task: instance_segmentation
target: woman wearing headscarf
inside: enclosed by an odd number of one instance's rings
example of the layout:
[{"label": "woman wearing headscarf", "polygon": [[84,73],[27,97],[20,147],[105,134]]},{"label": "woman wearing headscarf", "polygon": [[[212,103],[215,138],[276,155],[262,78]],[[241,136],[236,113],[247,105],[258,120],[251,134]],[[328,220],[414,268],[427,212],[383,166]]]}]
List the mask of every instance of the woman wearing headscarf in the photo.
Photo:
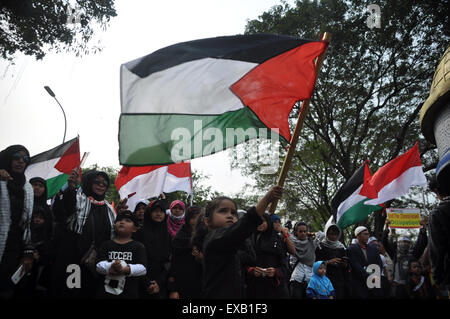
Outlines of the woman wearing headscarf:
[{"label": "woman wearing headscarf", "polygon": [[45,297],[50,283],[51,275],[52,271],[51,267],[55,256],[53,242],[53,213],[47,203],[47,190],[46,181],[40,177],[32,177],[29,182],[32,186],[34,194],[34,198],[33,211],[30,229],[31,229],[31,239],[32,245],[35,249],[34,254],[34,260],[33,267],[28,276],[20,281],[16,286],[16,292],[15,297]]},{"label": "woman wearing headscarf", "polygon": [[185,222],[185,204],[180,200],[174,200],[170,205],[168,215],[167,224],[168,230],[170,234],[172,239],[173,239],[178,231],[183,225]]},{"label": "woman wearing headscarf", "polygon": [[149,203],[149,201],[145,199],[138,201],[134,210],[133,213],[136,217],[139,223],[139,227],[141,227],[143,226],[144,218],[145,211]]},{"label": "woman wearing headscarf", "polygon": [[315,252],[316,260],[320,260],[325,262],[327,267],[327,276],[331,281],[335,290],[337,300],[338,299],[350,298],[351,294],[350,277],[347,252],[344,245],[339,240],[341,233],[340,228],[334,224],[330,224],[326,226],[323,238],[319,242]]},{"label": "woman wearing headscarf", "polygon": [[170,299],[195,299],[201,298],[202,278],[202,265],[194,255],[192,241],[191,241],[193,230],[201,213],[201,208],[197,206],[192,206],[187,209],[185,216],[185,223],[177,233],[172,242],[172,256],[170,273],[168,281],[168,289],[170,292]]},{"label": "woman wearing headscarf", "polygon": [[14,284],[11,280],[11,277],[22,263],[25,272],[27,272],[32,268],[34,248],[31,245],[31,231],[30,227],[33,208],[33,190],[30,184],[26,182],[24,173],[30,161],[29,151],[23,145],[13,145],[0,152],[0,298],[12,298],[14,291]]},{"label": "woman wearing headscarf", "polygon": [[[58,284],[55,291],[55,297],[61,296],[66,297],[74,294],[86,298],[95,297],[96,283],[95,268],[93,272],[82,263],[83,258],[93,245],[97,251],[102,243],[113,238],[114,234],[114,223],[116,215],[112,206],[105,201],[105,195],[110,183],[108,175],[102,171],[91,170],[83,174],[81,181],[78,173],[75,169],[68,180],[68,188],[57,199],[55,203],[55,219],[66,226],[57,253],[57,258],[55,262],[55,280]],[[66,281],[69,274],[65,271],[70,264],[80,265],[81,271],[81,289],[68,289]],[[81,188],[76,187],[81,182]]]},{"label": "woman wearing headscarf", "polygon": [[143,244],[146,248],[147,262],[147,272],[144,283],[144,298],[163,299],[167,298],[167,283],[168,273],[170,266],[171,238],[167,226],[167,214],[165,213],[166,203],[165,199],[158,199],[149,204],[144,214],[144,225],[135,233],[135,239]]},{"label": "woman wearing headscarf", "polygon": [[265,298],[276,299],[280,298],[285,299],[289,298],[289,292],[287,284],[288,268],[286,257],[287,255],[287,247],[281,236],[274,230],[272,220],[268,214],[264,214],[263,218],[263,223],[257,228],[257,232],[252,235],[251,240],[256,256],[256,261],[253,267],[249,267],[248,274],[247,298],[251,299],[260,298]]}]

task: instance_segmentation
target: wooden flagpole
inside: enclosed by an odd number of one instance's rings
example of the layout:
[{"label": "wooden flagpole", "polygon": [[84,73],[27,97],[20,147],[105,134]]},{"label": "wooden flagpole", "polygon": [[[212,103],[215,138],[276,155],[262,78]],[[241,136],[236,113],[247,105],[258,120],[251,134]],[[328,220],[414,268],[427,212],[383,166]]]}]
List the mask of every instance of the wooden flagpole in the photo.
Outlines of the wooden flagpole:
[{"label": "wooden flagpole", "polygon": [[[290,142],[288,151],[283,164],[280,174],[278,178],[277,185],[283,186],[292,161],[292,160],[303,124],[309,109],[310,99],[308,99],[303,101],[301,105],[298,119]],[[316,60],[315,64],[316,74],[316,80],[319,75],[322,64],[325,57],[326,49]],[[325,32],[321,40],[329,43],[331,39],[331,33]],[[275,212],[278,202],[279,201],[274,201],[271,205],[269,211],[272,215]]]}]

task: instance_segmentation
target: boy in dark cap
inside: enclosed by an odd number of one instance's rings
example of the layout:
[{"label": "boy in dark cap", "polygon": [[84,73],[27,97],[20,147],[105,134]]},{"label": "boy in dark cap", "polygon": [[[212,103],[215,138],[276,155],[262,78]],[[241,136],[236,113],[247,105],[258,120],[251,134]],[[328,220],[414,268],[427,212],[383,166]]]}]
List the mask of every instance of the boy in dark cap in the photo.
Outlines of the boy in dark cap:
[{"label": "boy in dark cap", "polygon": [[145,247],[139,242],[132,240],[132,234],[136,232],[139,226],[137,218],[131,211],[127,210],[118,214],[114,224],[115,238],[111,240],[104,242],[100,248],[96,268],[98,273],[104,276],[104,281],[100,284],[97,296],[100,298],[114,299],[118,298],[123,299],[135,299],[139,297],[139,287],[140,277],[145,276],[146,272],[146,254]]}]

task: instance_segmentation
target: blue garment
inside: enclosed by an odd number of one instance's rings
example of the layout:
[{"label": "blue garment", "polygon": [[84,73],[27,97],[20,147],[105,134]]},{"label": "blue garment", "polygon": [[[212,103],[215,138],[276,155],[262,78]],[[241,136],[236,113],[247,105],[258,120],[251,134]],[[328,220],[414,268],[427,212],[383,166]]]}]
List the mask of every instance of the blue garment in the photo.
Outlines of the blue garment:
[{"label": "blue garment", "polygon": [[330,280],[325,275],[323,276],[318,275],[318,270],[320,266],[325,262],[323,261],[316,261],[313,266],[313,274],[309,282],[307,289],[307,296],[310,298],[327,299],[331,296],[335,296],[334,288]]}]

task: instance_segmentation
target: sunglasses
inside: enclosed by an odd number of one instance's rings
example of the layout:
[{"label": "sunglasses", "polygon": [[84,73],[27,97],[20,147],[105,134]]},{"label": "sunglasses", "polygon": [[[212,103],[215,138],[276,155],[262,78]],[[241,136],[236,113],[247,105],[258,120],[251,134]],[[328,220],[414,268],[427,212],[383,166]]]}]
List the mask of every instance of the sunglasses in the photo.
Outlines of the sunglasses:
[{"label": "sunglasses", "polygon": [[16,153],[12,155],[12,160],[13,160],[17,161],[22,159],[25,163],[29,163],[30,161],[30,157],[27,155],[23,155],[19,153]]},{"label": "sunglasses", "polygon": [[93,183],[94,184],[106,187],[108,187],[108,184],[106,182],[98,180],[94,180]]}]

